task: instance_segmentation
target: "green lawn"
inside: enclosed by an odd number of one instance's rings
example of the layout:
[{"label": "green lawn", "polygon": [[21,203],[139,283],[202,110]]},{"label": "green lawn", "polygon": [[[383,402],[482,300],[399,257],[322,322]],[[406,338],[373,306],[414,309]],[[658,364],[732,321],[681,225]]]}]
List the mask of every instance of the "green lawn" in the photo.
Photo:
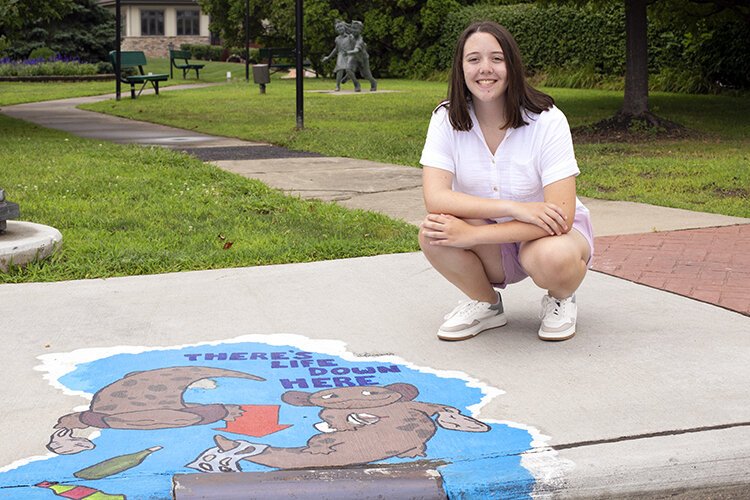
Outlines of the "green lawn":
[{"label": "green lawn", "polygon": [[[239,82],[219,87],[189,90],[158,96],[146,96],[136,101],[104,102],[84,106],[89,109],[216,134],[258,141],[266,141],[291,148],[318,152],[326,155],[352,157],[412,166],[417,166],[431,109],[445,96],[445,85],[441,83],[398,80],[382,80],[379,89],[396,91],[348,95],[305,93],[305,130],[295,131],[295,82],[277,80],[270,84],[265,95],[258,94],[257,86]],[[579,193],[584,196],[616,200],[624,200],[746,217],[750,217],[750,99],[744,97],[709,96],[653,93],[650,102],[655,113],[696,130],[696,137],[682,140],[648,140],[637,143],[578,143],[576,149],[582,173],[579,179]],[[621,105],[622,93],[610,91],[546,88],[566,114],[572,127],[589,124],[612,115]],[[332,81],[319,79],[305,81],[306,90],[331,89]]]},{"label": "green lawn", "polygon": [[348,210],[337,205],[285,196],[259,182],[228,173],[189,156],[158,147],[124,146],[78,138],[65,133],[38,127],[0,115],[0,163],[3,167],[1,180],[10,200],[19,203],[23,219],[54,226],[64,234],[63,250],[48,260],[8,274],[0,274],[0,283],[67,280],[322,260],[418,250],[415,227],[371,212]]},{"label": "green lawn", "polygon": [[115,92],[114,81],[92,81],[88,82],[0,82],[0,107],[4,106],[49,100],[107,94]]}]

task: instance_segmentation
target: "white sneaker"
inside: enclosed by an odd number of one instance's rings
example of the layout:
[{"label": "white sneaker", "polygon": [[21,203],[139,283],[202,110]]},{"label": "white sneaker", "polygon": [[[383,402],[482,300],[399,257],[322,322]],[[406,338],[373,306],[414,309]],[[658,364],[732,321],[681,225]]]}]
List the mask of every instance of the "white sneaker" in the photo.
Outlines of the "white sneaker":
[{"label": "white sneaker", "polygon": [[567,340],[575,335],[577,308],[575,301],[575,295],[565,299],[557,299],[546,294],[542,299],[542,308],[540,316],[543,320],[538,332],[539,338],[546,341],[556,341]]},{"label": "white sneaker", "polygon": [[456,341],[468,339],[485,330],[502,326],[507,323],[500,294],[498,292],[498,304],[493,304],[474,300],[461,303],[444,317],[445,321],[439,329],[437,335],[439,339],[449,341]]}]

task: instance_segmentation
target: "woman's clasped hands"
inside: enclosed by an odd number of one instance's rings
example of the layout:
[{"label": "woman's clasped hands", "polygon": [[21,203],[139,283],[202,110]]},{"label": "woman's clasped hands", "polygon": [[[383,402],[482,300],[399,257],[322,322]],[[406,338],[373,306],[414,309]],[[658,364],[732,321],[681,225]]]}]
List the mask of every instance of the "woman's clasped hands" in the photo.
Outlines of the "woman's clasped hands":
[{"label": "woman's clasped hands", "polygon": [[567,217],[562,209],[555,204],[548,202],[514,202],[512,205],[512,211],[511,216],[516,220],[527,223],[536,225],[544,230],[550,235],[559,235],[568,232]]},{"label": "woman's clasped hands", "polygon": [[448,214],[428,214],[420,225],[420,230],[425,237],[430,239],[429,243],[432,245],[441,245],[462,248],[467,248],[475,246],[479,243],[477,236],[477,226],[471,225],[459,218]]},{"label": "woman's clasped hands", "polygon": [[[481,228],[484,224],[471,223],[449,214],[428,214],[420,225],[421,234],[429,239],[430,245],[440,245],[461,248],[469,248],[483,243],[480,236]],[[537,226],[544,230],[549,235],[560,235],[568,232],[567,217],[562,209],[555,204],[548,202],[513,202],[511,215],[515,220]]]}]

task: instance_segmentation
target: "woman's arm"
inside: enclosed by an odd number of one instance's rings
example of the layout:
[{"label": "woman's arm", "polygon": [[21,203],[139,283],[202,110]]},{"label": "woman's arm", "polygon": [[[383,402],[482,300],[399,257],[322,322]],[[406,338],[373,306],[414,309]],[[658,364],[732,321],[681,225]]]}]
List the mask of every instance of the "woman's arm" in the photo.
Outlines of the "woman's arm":
[{"label": "woman's arm", "polygon": [[[453,173],[442,169],[425,166],[423,170],[423,192],[426,209],[431,214],[449,214],[455,217],[466,219],[491,219],[505,217],[512,217],[518,221],[536,226],[548,234],[560,234],[566,230],[565,218],[568,214],[563,209],[564,205],[556,205],[557,195],[550,199],[545,188],[545,201],[536,203],[520,203],[507,200],[487,199],[458,192],[452,190]],[[575,203],[575,184],[573,184],[573,203]],[[568,220],[572,220],[571,214]]]},{"label": "woman's arm", "polygon": [[[482,207],[492,207],[484,202],[496,202],[500,200],[487,200],[455,192],[458,210],[466,209],[466,212],[458,213],[452,210],[441,211],[436,213],[428,206],[430,213],[422,224],[423,235],[431,239],[430,244],[465,248],[483,244],[491,244],[528,241],[555,234],[569,233],[573,219],[575,214],[575,200],[576,196],[575,177],[571,176],[544,187],[545,201],[540,203],[525,203],[501,201],[501,204],[510,204],[512,214],[507,214],[517,219],[506,223],[475,226],[464,222],[461,218],[493,218],[484,214]],[[445,195],[441,193],[438,197],[440,205]],[[427,185],[425,185],[425,198],[427,203]],[[452,182],[452,174],[447,173]],[[475,202],[475,207],[470,207]],[[548,213],[551,209],[552,215]]]},{"label": "woman's arm", "polygon": [[463,218],[497,218],[511,216],[510,201],[486,199],[458,192],[452,190],[453,174],[446,170],[425,166],[423,170],[423,194],[426,208],[429,213],[437,213],[450,214]]}]

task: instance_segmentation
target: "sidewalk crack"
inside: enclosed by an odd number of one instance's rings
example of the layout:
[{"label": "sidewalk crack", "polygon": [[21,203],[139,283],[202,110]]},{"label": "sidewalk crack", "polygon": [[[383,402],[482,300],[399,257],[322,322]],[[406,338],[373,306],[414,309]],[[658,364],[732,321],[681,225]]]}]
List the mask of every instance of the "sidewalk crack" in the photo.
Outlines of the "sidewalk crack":
[{"label": "sidewalk crack", "polygon": [[739,423],[724,424],[709,426],[705,426],[693,428],[662,431],[624,436],[614,438],[576,442],[552,446],[553,449],[558,450],[577,448],[587,446],[606,444],[643,439],[647,439],[656,437],[673,436],[677,435],[734,428],[739,427],[745,427],[750,426],[750,422],[737,422]]},{"label": "sidewalk crack", "polygon": [[365,195],[387,193],[392,192],[407,191],[412,189],[421,188],[421,185],[414,185],[412,186],[407,186],[398,188],[369,191],[364,191],[341,189],[327,189],[323,188],[319,189],[306,189],[294,188],[284,189],[284,191],[307,192],[319,192],[342,193]]}]

